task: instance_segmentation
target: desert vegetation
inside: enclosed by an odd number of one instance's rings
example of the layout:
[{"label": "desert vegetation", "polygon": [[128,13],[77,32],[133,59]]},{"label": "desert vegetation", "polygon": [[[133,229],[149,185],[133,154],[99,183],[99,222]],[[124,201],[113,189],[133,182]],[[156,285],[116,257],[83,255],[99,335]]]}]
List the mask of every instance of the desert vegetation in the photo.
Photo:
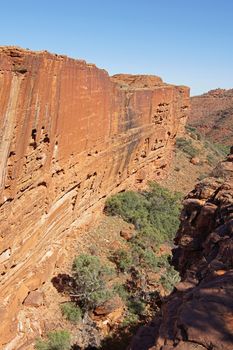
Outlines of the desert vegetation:
[{"label": "desert vegetation", "polygon": [[[195,127],[187,125],[186,128],[186,132],[187,132],[186,136],[180,137],[176,139],[176,148],[184,152],[187,156],[191,158],[196,156],[200,156],[203,150],[201,149],[202,147],[205,149],[206,153],[206,157],[212,157],[214,161],[219,160],[219,158],[222,159],[228,154],[229,150],[229,146],[214,142],[205,138]],[[188,139],[187,135],[191,136]],[[194,141],[199,141],[199,144],[198,142]]]},{"label": "desert vegetation", "polygon": [[149,189],[147,191],[139,192],[135,192],[129,191],[120,193],[108,199],[106,203],[105,212],[109,215],[118,215],[128,222],[134,224],[138,234],[134,242],[139,245],[150,245],[155,246],[166,241],[171,241],[177,231],[179,224],[179,215],[181,204],[181,194],[176,192],[172,192],[162,187],[155,183],[150,183]]},{"label": "desert vegetation", "polygon": [[35,349],[38,350],[69,350],[71,346],[71,340],[69,332],[65,330],[58,330],[60,331],[56,331],[48,333],[45,340],[38,339],[36,340]]},{"label": "desert vegetation", "polygon": [[[130,236],[126,239],[119,237],[124,243],[122,248],[111,249],[105,259],[90,252],[79,254],[74,258],[67,286],[64,293],[71,299],[60,304],[62,316],[74,326],[84,324],[86,315],[90,315],[100,306],[116,297],[122,300],[124,308],[120,322],[117,327],[117,335],[121,333],[129,337],[133,328],[151,318],[158,309],[162,298],[171,291],[179,280],[179,275],[170,264],[170,250],[173,238],[179,226],[179,215],[181,204],[181,195],[170,191],[154,183],[150,183],[147,190],[139,192],[127,191],[116,194],[107,200],[104,211],[107,216],[118,216],[131,225]],[[66,332],[49,333],[45,340],[37,340],[36,350],[65,350],[69,348],[70,339]],[[111,337],[103,340],[101,349],[105,349],[110,345],[114,348]],[[161,246],[167,248],[161,251]],[[112,333],[116,332],[114,327]]]},{"label": "desert vegetation", "polygon": [[72,270],[72,275],[74,280],[74,284],[72,296],[77,302],[79,306],[84,312],[89,310],[93,310],[95,307],[100,305],[111,298],[112,292],[107,286],[107,281],[110,279],[114,272],[111,268],[102,264],[98,256],[96,256],[85,254],[81,254],[74,259]]}]

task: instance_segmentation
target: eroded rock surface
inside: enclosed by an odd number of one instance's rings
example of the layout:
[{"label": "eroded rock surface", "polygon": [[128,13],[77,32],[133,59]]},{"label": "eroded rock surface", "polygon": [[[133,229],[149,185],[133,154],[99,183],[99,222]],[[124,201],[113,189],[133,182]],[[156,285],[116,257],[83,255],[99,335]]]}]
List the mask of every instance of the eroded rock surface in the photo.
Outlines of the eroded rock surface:
[{"label": "eroded rock surface", "polygon": [[[199,183],[184,201],[184,206],[181,216],[181,224],[175,240],[178,247],[173,251],[173,263],[181,276],[181,280],[162,308],[161,319],[156,319],[155,323],[141,330],[134,340],[130,349],[170,350],[174,349],[183,350],[192,350],[196,349],[205,350],[233,350],[233,146],[231,153],[224,162],[220,163],[213,173],[211,177]],[[216,177],[221,173],[222,178]]]},{"label": "eroded rock surface", "polygon": [[195,96],[191,98],[191,111],[189,121],[190,124],[196,127],[203,134],[217,142],[222,143],[228,145],[232,145],[233,141],[233,89],[226,90],[224,89],[216,89],[204,94],[199,96]]},{"label": "eroded rock surface", "polygon": [[[135,76],[124,76],[110,78],[106,72],[91,64],[59,55],[53,55],[47,52],[34,52],[13,47],[0,47],[0,236],[1,248],[0,252],[1,270],[0,311],[1,319],[0,330],[1,338],[0,345],[9,342],[21,328],[18,323],[17,314],[30,291],[36,290],[43,282],[51,278],[55,263],[62,254],[63,246],[68,233],[94,214],[107,195],[130,186],[143,185],[148,178],[155,179],[165,175],[169,166],[176,135],[183,130],[189,109],[189,88],[165,84],[159,77]],[[8,348],[16,349],[14,341]]]}]

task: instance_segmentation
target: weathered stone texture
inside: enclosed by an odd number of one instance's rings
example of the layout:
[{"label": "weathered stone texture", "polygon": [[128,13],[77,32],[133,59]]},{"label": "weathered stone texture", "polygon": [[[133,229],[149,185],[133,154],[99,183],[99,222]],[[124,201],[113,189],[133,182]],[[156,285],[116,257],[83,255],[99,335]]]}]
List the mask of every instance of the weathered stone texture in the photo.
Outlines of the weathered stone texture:
[{"label": "weathered stone texture", "polygon": [[233,89],[226,90],[224,89],[216,89],[204,94],[199,96],[195,96],[191,98],[191,110],[190,117],[188,122],[199,130],[201,133],[219,143],[222,143],[228,145],[232,145],[233,141]]},{"label": "weathered stone texture", "polygon": [[[14,336],[17,325],[17,313],[29,292],[35,289],[51,276],[57,256],[62,254],[62,246],[69,230],[84,220],[87,212],[92,213],[102,200],[111,193],[127,186],[144,183],[149,178],[155,179],[166,174],[172,152],[176,134],[183,130],[189,108],[189,89],[165,84],[159,77],[121,76],[121,84],[116,77],[110,78],[106,72],[86,62],[44,52],[33,52],[12,47],[1,47],[0,53],[0,233],[1,288],[0,293],[0,308],[1,322],[0,327],[1,343],[6,343]],[[128,84],[130,78],[140,83]],[[126,86],[122,86],[122,79]]]},{"label": "weathered stone texture", "polygon": [[[161,318],[156,320],[157,324],[153,324],[141,331],[133,341],[130,350],[171,350],[175,349],[182,350],[202,349],[207,350],[233,350],[233,147],[231,153],[213,172],[212,177],[200,182],[184,201],[184,206],[181,216],[181,224],[175,240],[177,247],[173,252],[173,264],[180,273],[181,281],[162,306]],[[220,172],[222,178],[218,177]]]}]

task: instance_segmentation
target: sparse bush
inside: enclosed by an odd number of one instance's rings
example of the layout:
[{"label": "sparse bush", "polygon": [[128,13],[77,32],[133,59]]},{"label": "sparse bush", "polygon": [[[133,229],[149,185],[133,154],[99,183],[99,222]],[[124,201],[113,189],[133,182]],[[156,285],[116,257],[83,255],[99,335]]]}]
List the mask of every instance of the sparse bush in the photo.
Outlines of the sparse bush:
[{"label": "sparse bush", "polygon": [[148,210],[148,219],[150,226],[160,232],[160,241],[172,240],[178,229],[179,225],[179,217],[181,206],[181,201],[182,195],[176,192],[172,192],[155,183],[150,183],[150,191],[146,192],[145,195],[149,203],[147,208]]},{"label": "sparse bush", "polygon": [[141,242],[143,246],[143,241],[153,245],[157,243],[172,239],[178,228],[179,224],[179,218],[181,196],[177,193],[173,193],[155,183],[151,183],[149,191],[145,191],[140,193],[135,193],[130,191],[117,194],[118,195],[113,196],[107,200],[105,210],[109,215],[118,215],[128,222],[133,223],[140,234],[135,240],[138,241],[140,240],[139,236],[142,235]]},{"label": "sparse bush", "polygon": [[145,288],[146,281],[145,277],[148,271],[157,273],[162,267],[165,276],[160,280],[165,289],[171,289],[175,281],[175,276],[171,273],[167,255],[157,256],[157,250],[161,242],[171,240],[178,229],[179,223],[179,216],[181,204],[181,198],[180,194],[174,193],[156,184],[150,184],[149,190],[140,193],[135,196],[128,192],[121,193],[110,198],[106,205],[106,211],[112,215],[119,215],[129,222],[133,222],[137,228],[138,232],[136,236],[128,242],[128,250],[117,250],[110,259],[117,265],[118,272],[130,272],[131,276],[126,283],[126,288],[122,287],[114,290],[121,296],[122,295],[127,306],[127,313],[122,325],[127,327],[138,322],[138,320],[142,317],[145,310],[145,305],[139,300],[144,297],[147,303],[153,303],[153,296],[149,295]]},{"label": "sparse bush", "polygon": [[124,327],[129,327],[134,325],[138,322],[141,317],[145,316],[146,312],[146,303],[145,303],[137,298],[131,297],[129,297],[127,303],[127,311],[124,319],[121,326]]},{"label": "sparse bush", "polygon": [[105,212],[110,215],[117,215],[122,217],[126,221],[132,223],[137,227],[141,224],[141,220],[146,216],[146,211],[144,203],[144,198],[142,194],[131,191],[127,191],[115,195],[111,197],[107,200],[105,208]]},{"label": "sparse bush", "polygon": [[123,328],[127,327],[132,326],[137,323],[138,323],[139,319],[139,316],[137,314],[129,312],[128,311],[121,325],[122,329]]},{"label": "sparse bush", "polygon": [[230,146],[225,145],[217,143],[214,143],[215,148],[217,148],[218,152],[225,157],[226,156],[228,155],[230,150]]},{"label": "sparse bush", "polygon": [[117,268],[120,272],[128,272],[133,264],[132,256],[130,251],[128,251],[121,249],[117,249],[119,250],[114,251],[111,257],[110,256],[110,260],[116,264]]},{"label": "sparse bush", "polygon": [[207,177],[209,175],[205,174],[201,174],[198,176],[198,180],[201,181]]},{"label": "sparse bush", "polygon": [[220,157],[224,159],[229,152],[230,147],[228,146],[217,143],[215,143],[211,141],[206,140],[205,142],[205,146],[211,153],[212,151],[212,155],[218,158]]},{"label": "sparse bush", "polygon": [[186,154],[191,158],[192,158],[198,155],[199,151],[193,146],[192,141],[184,138],[177,138],[176,141],[176,147]]},{"label": "sparse bush", "polygon": [[130,300],[127,305],[128,307],[128,309],[131,314],[139,315],[140,316],[144,315],[146,306],[146,304],[142,301],[136,298],[134,298]]},{"label": "sparse bush", "polygon": [[216,164],[217,162],[216,157],[212,156],[214,155],[210,153],[207,155],[207,160],[209,165],[212,166]]},{"label": "sparse bush", "polygon": [[81,321],[82,317],[82,311],[79,306],[72,302],[67,302],[60,305],[63,316],[70,321],[70,322],[75,324]]},{"label": "sparse bush", "polygon": [[160,282],[164,288],[167,292],[171,292],[176,284],[180,281],[180,277],[178,272],[171,266],[168,266],[164,274],[160,277]]},{"label": "sparse bush", "polygon": [[118,294],[125,303],[127,301],[129,297],[129,293],[123,284],[117,284],[113,286],[113,289],[114,293]]},{"label": "sparse bush", "polygon": [[141,266],[147,269],[152,270],[156,272],[159,270],[159,266],[158,265],[159,259],[152,250],[147,249],[145,250],[144,250],[140,260],[141,262]]},{"label": "sparse bush", "polygon": [[70,334],[65,330],[61,330],[59,331],[55,331],[48,333],[47,338],[47,340],[38,339],[36,340],[35,349],[38,350],[69,350],[71,345]]},{"label": "sparse bush", "polygon": [[196,128],[189,125],[187,125],[186,128],[187,131],[194,140],[199,140],[199,142],[202,138],[202,135],[200,134]]},{"label": "sparse bush", "polygon": [[92,309],[111,298],[112,293],[107,287],[106,283],[111,275],[113,274],[113,270],[102,265],[98,257],[96,256],[82,254],[75,258],[73,265],[73,277],[76,284],[74,293],[75,292],[78,302],[82,308],[82,309],[87,310]]}]

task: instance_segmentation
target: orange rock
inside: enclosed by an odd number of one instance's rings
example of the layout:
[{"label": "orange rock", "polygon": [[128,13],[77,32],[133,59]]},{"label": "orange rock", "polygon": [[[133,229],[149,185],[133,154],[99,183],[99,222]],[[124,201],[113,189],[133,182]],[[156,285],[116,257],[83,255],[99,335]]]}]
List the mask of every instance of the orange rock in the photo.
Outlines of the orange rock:
[{"label": "orange rock", "polygon": [[2,130],[0,148],[0,216],[1,248],[0,255],[4,261],[0,268],[2,276],[0,298],[0,304],[4,306],[1,316],[0,332],[1,336],[0,345],[8,342],[18,333],[11,320],[16,317],[27,294],[16,298],[23,283],[29,291],[34,290],[51,277],[56,262],[62,254],[67,235],[71,234],[72,228],[85,222],[86,218],[93,218],[93,212],[102,206],[107,195],[128,187],[145,185],[137,181],[138,170],[145,175],[147,180],[165,176],[171,159],[176,135],[183,131],[189,110],[189,88],[165,84],[159,77],[129,75],[110,78],[107,72],[85,62],[58,55],[52,55],[46,51],[34,52],[14,47],[0,47],[0,130]]},{"label": "orange rock", "polygon": [[120,232],[120,236],[124,238],[124,239],[128,241],[128,240],[132,239],[135,235],[135,229],[125,228],[124,230],[123,228]]},{"label": "orange rock", "polygon": [[44,293],[39,291],[31,291],[26,298],[23,303],[26,306],[34,307],[38,307],[42,305],[43,305],[44,301]]},{"label": "orange rock", "polygon": [[219,276],[224,275],[226,272],[226,270],[218,270],[214,272],[216,273],[215,274]]},{"label": "orange rock", "polygon": [[205,136],[214,140],[219,143],[225,144],[231,146],[233,142],[233,133],[232,129],[233,121],[233,89],[226,90],[224,89],[216,89],[202,95],[198,96],[191,97],[191,111],[189,120],[189,124],[197,128],[199,132]]},{"label": "orange rock", "polygon": [[107,335],[113,326],[116,326],[116,323],[120,321],[122,319],[124,312],[124,304],[120,297],[119,296],[115,296],[115,297],[96,308],[92,316],[93,320],[97,323],[98,327],[104,335]]},{"label": "orange rock", "polygon": [[124,305],[120,297],[118,296],[116,296],[105,302],[101,305],[95,308],[94,313],[95,315],[103,317],[112,313],[119,309],[123,309],[124,307]]},{"label": "orange rock", "polygon": [[190,162],[194,165],[198,165],[200,163],[200,159],[198,157],[195,157],[191,158]]}]

